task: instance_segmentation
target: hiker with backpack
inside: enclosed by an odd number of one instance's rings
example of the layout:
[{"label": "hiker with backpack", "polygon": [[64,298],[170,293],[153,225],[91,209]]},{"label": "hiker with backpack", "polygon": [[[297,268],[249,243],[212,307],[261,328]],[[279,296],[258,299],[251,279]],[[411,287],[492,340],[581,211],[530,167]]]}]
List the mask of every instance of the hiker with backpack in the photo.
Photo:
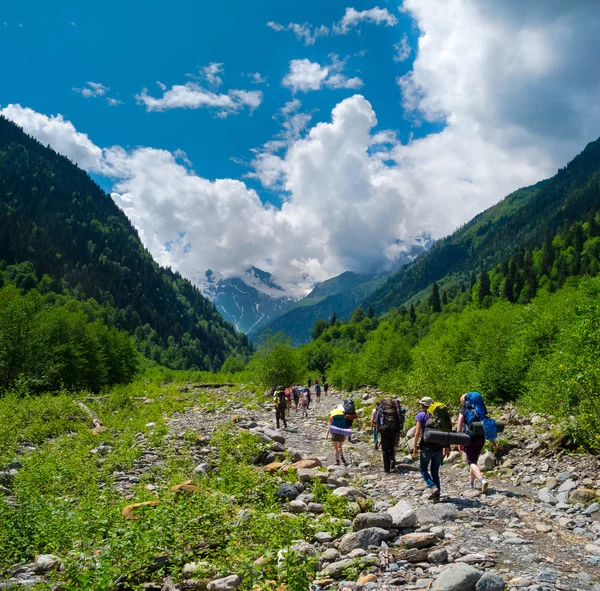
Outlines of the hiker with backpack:
[{"label": "hiker with backpack", "polygon": [[278,430],[280,427],[280,421],[283,422],[284,428],[287,429],[286,412],[287,401],[286,394],[285,390],[283,386],[277,386],[273,399],[275,407],[276,421],[276,426]]},{"label": "hiker with backpack", "polygon": [[299,384],[298,384],[292,390],[293,394],[293,398],[296,412],[298,411],[299,402],[300,398],[300,391]]},{"label": "hiker with backpack", "polygon": [[371,427],[373,436],[373,440],[374,448],[377,452],[379,444],[378,438],[379,438],[378,412],[380,407],[380,403],[378,400],[371,414]]},{"label": "hiker with backpack", "polygon": [[312,377],[310,376],[309,375],[307,380],[308,386],[309,390],[310,389],[312,384]]},{"label": "hiker with backpack", "polygon": [[289,416],[291,410],[293,397],[292,390],[291,388],[287,388],[285,389],[286,401],[286,416],[290,417]]},{"label": "hiker with backpack", "polygon": [[302,409],[302,418],[308,418],[308,410],[310,402],[310,392],[307,388],[303,388],[300,397],[300,405]]},{"label": "hiker with backpack", "polygon": [[385,398],[379,403],[375,416],[375,420],[381,439],[381,446],[384,466],[384,470],[387,474],[396,467],[396,448],[398,444],[400,433],[404,426],[405,416],[405,411],[397,398]]},{"label": "hiker with backpack", "polygon": [[[352,430],[354,420],[358,418],[356,411],[355,406],[353,399],[349,398],[343,402],[343,405],[346,423],[346,429]],[[348,442],[352,444],[351,433],[348,437]]]},{"label": "hiker with backpack", "polygon": [[320,385],[317,380],[314,387],[315,388],[315,392],[316,396],[317,404],[320,402],[321,390],[321,385]]},{"label": "hiker with backpack", "polygon": [[326,396],[327,395],[329,387],[329,384],[325,381],[323,385],[323,389]]},{"label": "hiker with backpack", "polygon": [[[495,451],[497,447],[496,438],[497,429],[494,421],[487,416],[487,409],[481,395],[477,392],[471,392],[460,397],[461,407],[457,425],[457,431],[467,433],[471,438],[470,444],[458,447],[465,455],[466,462],[469,467],[469,487],[474,488],[476,479],[480,484],[482,494],[487,494],[488,488],[488,482],[484,477],[478,465],[478,460],[487,440],[491,441]],[[481,423],[483,433],[481,434],[475,432],[474,423]]]},{"label": "hiker with backpack", "polygon": [[431,397],[424,397],[420,400],[421,410],[416,416],[416,427],[413,445],[413,453],[414,457],[420,456],[420,473],[431,492],[427,498],[436,502],[440,500],[441,490],[439,471],[445,456],[449,455],[449,448],[436,443],[428,443],[424,441],[425,432],[429,429],[440,431],[452,431],[452,424],[449,413],[445,405],[441,403],[435,403]]},{"label": "hiker with backpack", "polygon": [[351,435],[351,429],[346,429],[346,423],[345,410],[344,405],[337,407],[330,412],[329,419],[330,424],[327,431],[326,440],[331,433],[333,445],[336,465],[340,465],[340,461],[346,466],[347,462],[343,454],[343,444],[346,437]]}]

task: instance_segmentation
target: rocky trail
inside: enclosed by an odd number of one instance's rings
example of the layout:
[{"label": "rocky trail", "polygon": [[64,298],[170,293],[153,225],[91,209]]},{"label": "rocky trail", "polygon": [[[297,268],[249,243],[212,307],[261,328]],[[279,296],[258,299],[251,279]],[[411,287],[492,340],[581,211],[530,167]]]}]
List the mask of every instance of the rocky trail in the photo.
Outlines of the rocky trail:
[{"label": "rocky trail", "polygon": [[[393,589],[447,591],[495,591],[525,589],[531,591],[600,591],[600,473],[597,458],[552,447],[551,426],[545,416],[522,418],[508,406],[501,412],[507,426],[499,459],[487,452],[481,460],[490,484],[487,496],[468,486],[468,472],[459,452],[453,452],[441,470],[442,502],[435,504],[425,499],[428,492],[418,470],[418,464],[409,457],[406,437],[401,442],[396,472],[383,473],[381,454],[373,449],[371,436],[367,430],[356,429],[353,443],[343,446],[349,466],[334,466],[332,444],[326,439],[328,411],[341,402],[341,394],[331,394],[312,409],[307,420],[291,409],[287,429],[275,430],[275,414],[270,403],[247,406],[226,387],[213,390],[215,395],[226,399],[226,405],[191,407],[164,419],[169,427],[169,447],[154,450],[147,435],[139,433],[137,437],[142,453],[130,471],[113,473],[114,485],[125,499],[133,499],[135,486],[149,470],[159,475],[167,453],[180,453],[190,432],[195,434],[197,445],[193,445],[194,473],[210,473],[216,451],[209,443],[214,429],[225,424],[257,435],[267,445],[254,463],[275,474],[293,462],[299,483],[282,482],[279,489],[282,513],[318,516],[324,508],[312,498],[310,481],[319,480],[333,490],[333,495],[347,498],[355,518],[346,521],[347,533],[337,539],[326,531],[293,547],[303,557],[316,557],[317,565],[311,591],[326,589],[361,591]],[[3,588],[41,580],[34,564],[22,568]],[[229,591],[242,582],[235,575],[209,583],[208,591]],[[369,405],[378,392],[354,392],[355,401]],[[192,577],[176,588],[168,579],[163,589],[195,588]],[[110,447],[100,445],[93,451],[101,464]],[[145,487],[152,491],[165,485],[159,476]],[[147,590],[162,588],[148,583]],[[188,399],[193,403],[193,386]]]},{"label": "rocky trail", "polygon": [[[306,419],[291,409],[287,429],[275,431],[274,414],[269,405],[258,411],[248,411],[240,406],[233,409],[238,426],[275,440],[274,450],[260,460],[268,471],[281,469],[284,445],[297,463],[299,480],[305,482],[318,478],[334,489],[334,494],[356,500],[370,499],[372,510],[363,513],[364,501],[353,505],[357,515],[350,529],[355,530],[337,541],[324,536],[310,545],[300,545],[298,550],[319,555],[319,571],[313,584],[314,591],[324,588],[359,590],[378,589],[433,589],[437,591],[484,591],[526,589],[533,591],[600,591],[600,506],[594,500],[600,487],[600,474],[596,458],[549,448],[549,429],[543,417],[532,417],[533,421],[520,419],[514,410],[508,410],[502,417],[507,424],[508,451],[498,459],[488,452],[481,460],[490,484],[487,496],[468,486],[468,472],[459,452],[453,452],[441,470],[442,500],[438,505],[426,500],[427,490],[417,466],[408,454],[407,440],[401,443],[397,472],[383,473],[381,455],[373,449],[370,433],[358,430],[354,444],[344,444],[348,467],[334,466],[332,445],[325,438],[327,428],[324,416],[342,400],[334,394],[323,398]],[[188,413],[170,422],[175,433],[190,429],[206,431],[206,420]],[[311,507],[311,494],[298,492],[286,507],[291,512],[320,511]],[[363,575],[358,582],[343,581],[343,572],[354,560],[362,558]],[[312,466],[311,459],[326,467],[327,472],[300,466]],[[374,394],[366,392],[361,397],[368,402]]]}]

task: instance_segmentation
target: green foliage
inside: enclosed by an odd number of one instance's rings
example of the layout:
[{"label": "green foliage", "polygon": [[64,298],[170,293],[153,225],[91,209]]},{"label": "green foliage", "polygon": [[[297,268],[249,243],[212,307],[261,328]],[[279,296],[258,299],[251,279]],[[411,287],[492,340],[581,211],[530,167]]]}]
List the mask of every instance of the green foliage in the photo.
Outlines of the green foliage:
[{"label": "green foliage", "polygon": [[307,370],[306,362],[300,351],[292,347],[290,339],[280,333],[276,335],[267,334],[260,344],[249,364],[249,368],[258,384],[272,388],[281,385],[285,387],[297,383],[303,383]]},{"label": "green foliage", "polygon": [[132,339],[123,331],[107,327],[101,318],[91,322],[82,307],[75,302],[68,302],[64,306],[33,290],[22,296],[16,286],[10,285],[0,289],[0,395],[19,383],[33,391],[51,390],[56,391],[64,387],[70,390],[87,389],[98,391],[105,386],[130,382],[137,371],[138,356]]},{"label": "green foliage", "polygon": [[316,340],[322,334],[324,330],[326,330],[329,324],[325,319],[320,319],[315,321],[313,328],[311,332],[311,336],[312,340]]},{"label": "green foliage", "polygon": [[238,373],[244,370],[245,366],[245,362],[242,358],[232,355],[225,360],[225,361],[220,371],[225,374],[232,373]]},{"label": "green foliage", "polygon": [[246,337],[235,333],[232,325],[224,321],[215,308],[191,283],[169,269],[159,267],[144,247],[130,221],[109,196],[83,171],[67,159],[29,137],[15,124],[0,116],[0,286],[12,283],[23,293],[36,290],[41,294],[58,299],[68,296],[81,303],[87,314],[102,318],[107,325],[127,332],[135,338],[137,348],[149,359],[174,369],[218,370],[229,355],[248,356],[252,350]]}]

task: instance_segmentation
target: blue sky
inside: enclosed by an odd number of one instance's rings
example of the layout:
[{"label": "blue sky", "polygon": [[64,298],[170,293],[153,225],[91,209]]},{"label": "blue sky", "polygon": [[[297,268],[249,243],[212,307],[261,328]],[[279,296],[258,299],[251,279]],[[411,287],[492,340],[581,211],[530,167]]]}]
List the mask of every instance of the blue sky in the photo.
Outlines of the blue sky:
[{"label": "blue sky", "polygon": [[[0,29],[0,52],[13,57],[4,63],[0,86],[0,104],[19,103],[48,114],[61,113],[100,146],[151,146],[172,151],[185,150],[197,174],[209,179],[240,176],[247,171],[231,159],[251,159],[250,150],[269,140],[279,129],[272,115],[293,97],[290,89],[280,86],[291,59],[305,59],[326,64],[330,53],[347,60],[346,74],[359,76],[365,84],[359,91],[368,95],[382,129],[397,129],[399,138],[406,141],[412,131],[417,137],[429,133],[432,125],[416,126],[404,118],[400,107],[401,97],[395,79],[410,70],[415,51],[404,62],[394,62],[394,46],[405,33],[413,50],[418,36],[414,21],[393,2],[378,2],[399,20],[397,26],[380,26],[366,22],[350,34],[324,37],[307,47],[290,32],[277,32],[266,26],[266,22],[333,24],[344,16],[346,2],[309,0],[301,2],[259,1],[183,2],[127,2],[110,0],[100,3],[68,0],[50,5],[47,1],[25,1],[3,5],[0,20],[8,24]],[[223,63],[223,89],[262,90],[264,97],[261,106],[250,114],[246,111],[220,120],[208,109],[179,109],[148,114],[134,98],[145,86],[153,96],[161,95],[156,80],[170,86],[191,80],[185,74],[196,74],[209,63]],[[297,93],[305,109],[314,113],[313,121],[327,120],[334,105],[355,92],[350,89],[329,89],[322,92]],[[83,87],[86,81],[98,82],[111,89],[101,98],[84,98],[71,89]],[[266,84],[251,84],[246,74],[257,71],[268,80]],[[373,9],[373,1],[352,2],[357,11]],[[109,96],[124,103],[112,108],[104,99]],[[261,197],[276,200],[276,195],[264,191]]]},{"label": "blue sky", "polygon": [[233,276],[252,265],[270,271],[289,294],[301,295],[317,282],[347,270],[361,272],[392,269],[413,240],[426,232],[437,238],[447,234],[513,190],[550,176],[600,134],[600,71],[590,57],[600,54],[600,13],[595,2],[451,0],[345,0],[178,2],[101,2],[21,0],[0,6],[0,112],[86,169],[126,212],[156,260],[197,281],[208,268]]}]

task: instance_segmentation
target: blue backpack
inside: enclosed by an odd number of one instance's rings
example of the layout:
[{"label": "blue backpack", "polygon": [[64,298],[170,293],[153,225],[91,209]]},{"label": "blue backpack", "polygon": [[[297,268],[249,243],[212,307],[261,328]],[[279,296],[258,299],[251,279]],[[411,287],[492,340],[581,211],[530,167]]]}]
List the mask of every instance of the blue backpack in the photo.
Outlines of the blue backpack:
[{"label": "blue backpack", "polygon": [[465,396],[466,422],[466,433],[473,435],[469,426],[476,422],[482,422],[485,440],[494,441],[497,437],[497,426],[495,421],[487,416],[487,409],[480,393],[476,392],[470,392]]}]

